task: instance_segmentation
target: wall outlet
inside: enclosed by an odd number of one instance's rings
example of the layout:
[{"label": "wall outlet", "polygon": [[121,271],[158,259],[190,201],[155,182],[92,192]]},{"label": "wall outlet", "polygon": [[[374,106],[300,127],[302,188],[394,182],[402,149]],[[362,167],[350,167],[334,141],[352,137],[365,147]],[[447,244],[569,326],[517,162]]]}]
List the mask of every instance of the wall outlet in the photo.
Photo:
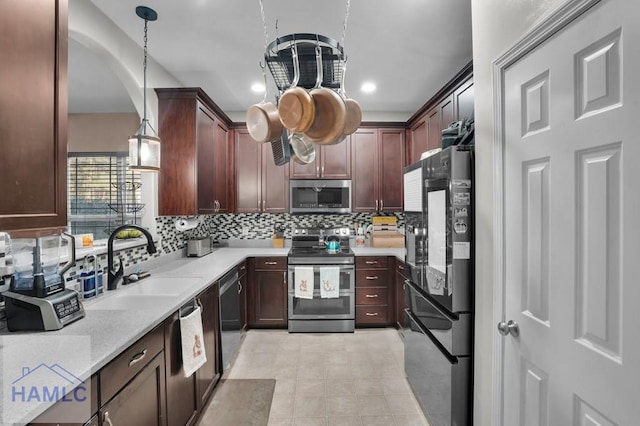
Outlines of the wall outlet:
[{"label": "wall outlet", "polygon": [[243,226],[242,229],[242,235],[245,236],[249,234],[249,227],[247,226]]}]

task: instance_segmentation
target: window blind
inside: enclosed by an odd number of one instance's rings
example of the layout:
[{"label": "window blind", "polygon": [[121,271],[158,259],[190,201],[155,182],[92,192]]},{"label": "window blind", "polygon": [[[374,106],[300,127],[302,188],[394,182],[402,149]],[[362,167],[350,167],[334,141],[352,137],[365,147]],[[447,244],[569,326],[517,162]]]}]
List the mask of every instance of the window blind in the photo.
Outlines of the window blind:
[{"label": "window blind", "polygon": [[108,238],[112,230],[121,224],[139,224],[144,206],[140,202],[141,184],[139,172],[128,169],[128,153],[69,153],[68,158],[68,218],[70,233],[75,234],[93,233],[95,240]]}]

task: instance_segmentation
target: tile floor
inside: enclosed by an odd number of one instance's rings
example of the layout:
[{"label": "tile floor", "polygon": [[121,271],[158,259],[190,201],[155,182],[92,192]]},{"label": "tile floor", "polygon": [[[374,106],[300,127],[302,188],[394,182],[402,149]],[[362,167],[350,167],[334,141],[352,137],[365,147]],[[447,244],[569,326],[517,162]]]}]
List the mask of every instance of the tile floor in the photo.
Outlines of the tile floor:
[{"label": "tile floor", "polygon": [[251,330],[247,333],[232,367],[225,372],[224,378],[234,379],[245,378],[276,378],[276,385],[268,425],[320,425],[327,426],[342,425],[383,426],[428,425],[412,393],[404,375],[402,341],[395,329],[366,329],[352,333],[329,334],[289,333],[284,330]]}]

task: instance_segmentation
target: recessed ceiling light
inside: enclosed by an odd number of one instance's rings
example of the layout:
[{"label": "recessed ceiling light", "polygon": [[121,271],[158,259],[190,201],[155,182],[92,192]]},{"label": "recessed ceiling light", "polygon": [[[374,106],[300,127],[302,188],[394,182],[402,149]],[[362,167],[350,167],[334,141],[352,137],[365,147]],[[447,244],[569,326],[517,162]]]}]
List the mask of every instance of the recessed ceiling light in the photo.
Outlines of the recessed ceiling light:
[{"label": "recessed ceiling light", "polygon": [[376,89],[376,85],[372,82],[364,82],[361,87],[361,91],[365,93],[371,93],[375,91]]},{"label": "recessed ceiling light", "polygon": [[265,85],[262,83],[253,83],[251,87],[251,89],[253,92],[260,93],[264,93],[265,89]]}]

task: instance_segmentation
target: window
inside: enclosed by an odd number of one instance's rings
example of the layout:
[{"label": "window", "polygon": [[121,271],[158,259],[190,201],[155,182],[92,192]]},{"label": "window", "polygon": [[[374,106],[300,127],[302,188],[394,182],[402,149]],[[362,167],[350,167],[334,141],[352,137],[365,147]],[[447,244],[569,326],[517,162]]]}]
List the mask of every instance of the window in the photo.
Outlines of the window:
[{"label": "window", "polygon": [[139,203],[140,197],[140,173],[128,169],[128,153],[68,153],[68,197],[69,213],[68,217],[70,233],[75,234],[93,233],[95,240],[107,239],[113,229],[122,224],[140,224],[143,204]]}]

